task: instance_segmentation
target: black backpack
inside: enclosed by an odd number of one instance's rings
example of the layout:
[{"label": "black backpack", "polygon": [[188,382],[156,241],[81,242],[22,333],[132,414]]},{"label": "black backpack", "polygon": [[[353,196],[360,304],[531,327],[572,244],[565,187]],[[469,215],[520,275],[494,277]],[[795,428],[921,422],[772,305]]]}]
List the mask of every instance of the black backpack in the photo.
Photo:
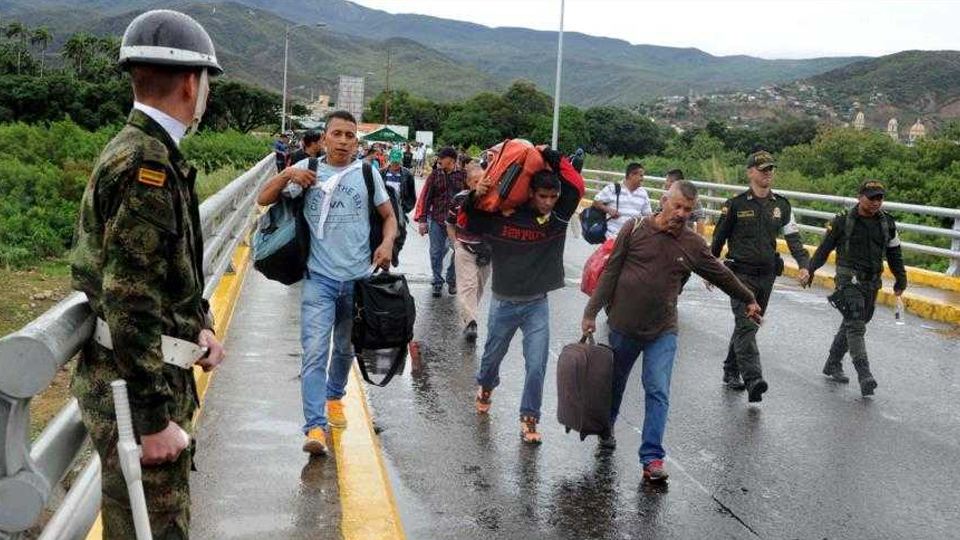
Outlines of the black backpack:
[{"label": "black backpack", "polygon": [[[383,241],[383,220],[379,214],[374,203],[374,183],[371,164],[364,162],[362,166],[362,171],[367,190],[370,225],[370,233],[369,240],[372,260],[373,253]],[[396,268],[399,264],[399,254],[405,242],[406,236],[406,230],[404,216],[399,198],[399,194],[385,185],[385,189],[389,197],[397,223],[397,235],[393,243],[392,265]]]},{"label": "black backpack", "polygon": [[[407,345],[413,338],[416,310],[414,300],[410,292],[404,275],[385,272],[378,272],[355,282],[354,291],[353,327],[351,339],[363,377],[368,383],[384,387],[401,369],[407,354]],[[375,351],[385,349],[396,349],[391,365],[383,380],[379,383],[373,382],[369,376],[366,361],[362,356],[364,351]]]},{"label": "black backpack", "polygon": [[[582,211],[580,215],[582,237],[590,244],[602,244],[606,239],[607,225],[608,215],[602,210],[590,206]],[[619,201],[621,190],[621,185],[615,182],[614,187],[616,195],[616,209],[619,210]]]}]

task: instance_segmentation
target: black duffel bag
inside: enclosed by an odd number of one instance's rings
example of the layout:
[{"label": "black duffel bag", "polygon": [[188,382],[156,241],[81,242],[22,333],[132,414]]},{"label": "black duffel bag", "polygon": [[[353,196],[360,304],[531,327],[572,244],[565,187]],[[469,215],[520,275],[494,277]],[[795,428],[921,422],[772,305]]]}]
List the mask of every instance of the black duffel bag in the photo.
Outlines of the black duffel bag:
[{"label": "black duffel bag", "polygon": [[[403,274],[384,272],[378,272],[355,282],[352,336],[352,342],[363,378],[369,383],[378,386],[385,386],[403,366],[407,353],[407,346],[412,339],[416,314],[415,303]],[[389,369],[381,382],[377,383],[371,380],[363,354],[366,350],[368,354],[387,349],[396,350]]]}]

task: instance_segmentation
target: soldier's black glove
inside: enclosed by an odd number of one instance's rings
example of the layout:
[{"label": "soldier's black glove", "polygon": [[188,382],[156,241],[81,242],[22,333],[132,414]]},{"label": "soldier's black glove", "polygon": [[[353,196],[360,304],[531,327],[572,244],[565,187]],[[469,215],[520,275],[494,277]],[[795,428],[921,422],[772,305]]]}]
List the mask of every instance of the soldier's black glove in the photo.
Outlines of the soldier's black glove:
[{"label": "soldier's black glove", "polygon": [[544,160],[550,167],[553,172],[558,173],[560,169],[561,155],[558,151],[551,149],[549,147],[542,149],[541,153]]}]

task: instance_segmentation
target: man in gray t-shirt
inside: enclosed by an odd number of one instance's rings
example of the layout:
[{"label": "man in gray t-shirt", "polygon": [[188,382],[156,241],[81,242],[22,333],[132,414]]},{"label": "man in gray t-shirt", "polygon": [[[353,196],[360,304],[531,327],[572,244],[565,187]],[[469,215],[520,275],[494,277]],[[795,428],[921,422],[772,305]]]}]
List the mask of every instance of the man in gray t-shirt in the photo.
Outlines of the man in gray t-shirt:
[{"label": "man in gray t-shirt", "polygon": [[371,264],[387,270],[391,261],[398,222],[378,170],[374,169],[372,199],[383,225],[383,239],[379,246],[370,245],[370,218],[369,197],[360,162],[355,159],[358,141],[356,119],[345,110],[328,114],[323,137],[327,155],[316,172],[309,171],[307,159],[285,169],[266,183],[258,198],[258,205],[274,204],[281,196],[304,197],[304,215],[311,232],[310,255],[303,285],[300,315],[303,354],[300,378],[306,438],[302,450],[311,454],[325,454],[327,450],[325,427],[345,428],[346,420],[342,402],[353,357],[351,338],[354,282],[368,275]]}]

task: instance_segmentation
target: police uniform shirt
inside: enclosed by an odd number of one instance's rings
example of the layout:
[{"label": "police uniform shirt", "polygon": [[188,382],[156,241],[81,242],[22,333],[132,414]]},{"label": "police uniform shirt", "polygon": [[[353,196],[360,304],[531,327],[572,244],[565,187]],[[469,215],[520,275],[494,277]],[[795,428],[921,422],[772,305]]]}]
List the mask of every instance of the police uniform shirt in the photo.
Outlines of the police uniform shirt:
[{"label": "police uniform shirt", "polygon": [[711,248],[713,255],[719,257],[725,243],[729,243],[728,247],[727,258],[741,264],[772,270],[775,264],[777,249],[777,237],[782,235],[787,242],[792,255],[801,267],[805,267],[809,258],[799,234],[799,229],[792,213],[791,205],[786,198],[774,193],[765,198],[757,197],[751,189],[728,200],[721,209],[721,215],[715,230]]}]

